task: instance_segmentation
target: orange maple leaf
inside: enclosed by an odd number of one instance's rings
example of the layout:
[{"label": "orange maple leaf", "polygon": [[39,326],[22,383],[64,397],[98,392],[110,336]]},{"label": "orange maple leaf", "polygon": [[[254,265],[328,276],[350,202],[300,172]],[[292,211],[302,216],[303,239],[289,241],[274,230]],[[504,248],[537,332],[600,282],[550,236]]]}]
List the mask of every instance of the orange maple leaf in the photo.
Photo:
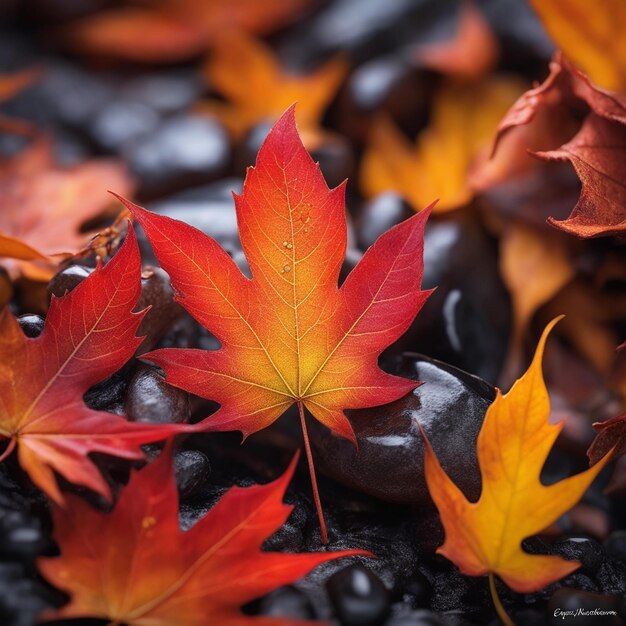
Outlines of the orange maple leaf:
[{"label": "orange maple leaf", "polygon": [[103,189],[112,186],[130,193],[134,187],[123,165],[113,160],[91,160],[64,170],[55,164],[51,142],[46,139],[37,141],[13,158],[0,163],[0,262],[14,278],[22,274],[33,280],[46,281],[54,274],[59,262],[83,248],[89,236],[80,230],[87,221],[104,216],[111,207],[111,197]]},{"label": "orange maple leaf", "polygon": [[295,101],[299,101],[299,123],[302,130],[312,132],[317,130],[323,112],[335,94],[348,69],[348,63],[342,58],[335,58],[308,75],[296,75],[285,72],[268,46],[242,32],[238,33],[232,32],[220,38],[205,67],[205,74],[210,86],[226,98],[229,102],[210,101],[201,103],[200,109],[216,115],[235,137],[239,137],[259,122],[273,122],[280,117],[287,107]]},{"label": "orange maple leaf", "polygon": [[142,6],[126,6],[97,13],[77,21],[70,30],[70,41],[78,50],[89,53],[141,62],[175,62],[191,57],[208,49],[220,35],[229,30],[240,30],[261,35],[266,34],[292,21],[312,4],[312,0],[273,0],[269,2],[254,0],[146,0]]},{"label": "orange maple leaf", "polygon": [[[154,214],[125,201],[147,235],[162,267],[169,273],[179,303],[222,342],[219,350],[162,349],[143,356],[162,367],[169,383],[220,403],[221,408],[207,420],[207,430],[240,430],[246,436],[270,425],[292,404],[298,403],[315,495],[318,500],[303,408],[336,433],[355,442],[354,433],[343,409],[383,405],[416,388],[417,382],[384,373],[377,364],[379,354],[405,331],[431,292],[421,291],[423,235],[428,209],[388,231],[370,248],[339,290],[338,280],[346,249],[345,184],[329,192],[320,170],[304,148],[297,133],[292,106],[275,125],[260,150],[255,168],[249,168],[241,197],[235,196],[240,238],[254,279],[245,278],[228,254],[211,238],[182,222]],[[325,533],[320,509],[323,539]]]},{"label": "orange maple leaf", "polygon": [[564,423],[551,425],[548,420],[550,410],[548,394],[541,371],[544,347],[549,333],[560,318],[556,318],[546,327],[538,344],[534,358],[528,370],[504,397],[498,390],[496,398],[488,410],[477,441],[477,452],[482,479],[482,493],[477,502],[469,502],[441,467],[426,437],[425,474],[430,493],[439,511],[446,534],[445,543],[437,550],[456,564],[465,575],[476,576],[497,574],[513,590],[524,593],[536,591],[578,569],[581,563],[554,556],[528,554],[521,547],[522,540],[543,530],[576,504],[609,459],[609,454],[591,468],[574,476],[546,486],[540,480],[541,469]]},{"label": "orange maple leaf", "polygon": [[88,389],[120,369],[133,354],[143,339],[135,335],[144,313],[132,313],[140,294],[141,259],[134,231],[130,228],[124,245],[104,268],[99,265],[91,275],[64,297],[52,299],[42,333],[36,338],[27,338],[7,306],[0,313],[0,439],[9,439],[9,445],[0,456],[2,461],[17,447],[19,464],[36,484],[58,503],[64,502],[54,475],[55,471],[71,482],[85,486],[109,498],[110,488],[87,455],[94,451],[126,458],[143,458],[141,444],[164,439],[186,429],[186,424],[152,425],[130,422],[120,416],[90,409],[82,399]]},{"label": "orange maple leaf", "polygon": [[245,626],[296,626],[312,622],[281,617],[249,617],[241,613],[240,607],[280,586],[294,582],[319,564],[342,557],[370,554],[359,550],[302,554],[261,552],[261,544],[284,524],[294,508],[281,502],[297,463],[297,455],[281,478],[271,483],[244,488],[232,487],[206,515],[184,533],[179,527],[177,490],[171,463],[171,445],[157,459],[139,472],[134,472],[111,513],[101,513],[76,496],[67,496],[67,507],[54,507],[54,537],[61,550],[61,557],[39,559],[38,567],[47,580],[72,596],[68,605],[42,616],[48,619],[95,617],[130,626]]},{"label": "orange maple leaf", "polygon": [[478,85],[446,84],[435,98],[430,124],[418,135],[414,147],[387,119],[380,119],[374,127],[369,145],[363,157],[360,175],[360,188],[367,198],[386,191],[395,191],[403,195],[416,210],[425,205],[425,198],[440,198],[434,211],[443,212],[462,207],[472,199],[473,192],[468,183],[469,168],[482,151],[488,150],[501,117],[523,90],[519,82],[506,79],[493,79]]},{"label": "orange maple leaf", "polygon": [[626,28],[626,4],[621,0],[605,0],[599,3],[591,3],[586,0],[531,0],[531,4],[539,16],[546,29],[556,44],[575,65],[582,70],[599,86],[617,92],[626,91],[626,40],[623,35]]}]

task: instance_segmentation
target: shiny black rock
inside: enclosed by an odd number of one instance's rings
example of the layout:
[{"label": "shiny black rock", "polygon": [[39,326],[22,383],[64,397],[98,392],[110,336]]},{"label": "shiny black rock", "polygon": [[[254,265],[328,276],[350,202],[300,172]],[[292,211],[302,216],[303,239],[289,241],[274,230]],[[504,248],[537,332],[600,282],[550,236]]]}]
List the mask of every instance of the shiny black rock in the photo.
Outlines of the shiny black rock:
[{"label": "shiny black rock", "polygon": [[420,355],[406,354],[397,373],[424,383],[408,395],[390,404],[373,408],[350,411],[349,415],[359,446],[358,450],[348,441],[335,435],[316,422],[311,421],[315,458],[320,470],[334,479],[352,488],[390,502],[409,503],[428,503],[430,499],[423,475],[424,445],[416,420],[424,429],[443,467],[469,498],[477,498],[480,490],[480,480],[475,451],[475,442],[487,409],[495,396],[494,388],[482,380],[455,368]]}]

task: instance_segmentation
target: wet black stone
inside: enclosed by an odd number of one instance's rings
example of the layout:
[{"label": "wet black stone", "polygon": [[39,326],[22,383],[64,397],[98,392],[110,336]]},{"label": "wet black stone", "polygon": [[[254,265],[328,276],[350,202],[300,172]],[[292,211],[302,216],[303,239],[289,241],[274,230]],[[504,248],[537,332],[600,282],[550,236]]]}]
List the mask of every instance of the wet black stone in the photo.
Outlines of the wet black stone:
[{"label": "wet black stone", "polygon": [[150,307],[138,330],[137,336],[146,336],[139,349],[139,353],[145,352],[157,343],[160,338],[169,330],[181,315],[183,310],[181,306],[174,301],[174,293],[170,283],[169,277],[165,271],[157,267],[148,266],[143,269],[141,280],[141,294],[136,309],[141,310]]},{"label": "wet black stone", "polygon": [[417,610],[419,611],[414,611],[409,614],[390,618],[385,624],[385,626],[444,626],[444,621],[436,614],[427,610]]},{"label": "wet black stone", "polygon": [[388,501],[425,504],[431,502],[423,475],[424,445],[416,420],[422,425],[444,469],[470,499],[478,498],[480,490],[480,479],[475,452],[475,443],[487,408],[494,398],[495,390],[489,384],[478,378],[447,365],[420,355],[405,355],[397,373],[425,383],[406,396],[385,406],[348,412],[359,444],[358,452],[350,442],[333,434],[329,430],[315,422],[311,421],[311,435],[319,471],[352,488]]},{"label": "wet black stone", "polygon": [[205,454],[198,450],[181,450],[174,455],[174,466],[177,485],[181,498],[187,498],[196,491],[208,478],[211,472],[211,466],[209,460]]},{"label": "wet black stone", "polygon": [[292,586],[285,586],[276,590],[264,597],[260,603],[259,610],[259,615],[275,617],[280,617],[310,620],[316,617],[314,610],[308,598],[304,593]]},{"label": "wet black stone", "polygon": [[90,134],[93,139],[102,149],[119,152],[129,143],[154,132],[160,121],[160,116],[155,110],[143,103],[116,99],[101,109],[95,117],[90,130]]},{"label": "wet black stone", "polygon": [[383,623],[390,610],[390,594],[382,582],[367,568],[361,565],[350,565],[331,576],[327,582],[326,587],[336,615],[344,626],[376,626]]},{"label": "wet black stone", "polygon": [[43,610],[51,608],[54,595],[42,583],[35,579],[31,568],[15,562],[0,563],[0,623],[4,626],[32,626],[37,623],[36,618]]},{"label": "wet black stone", "polygon": [[[242,181],[236,178],[228,178],[212,184],[206,185],[174,194],[162,200],[150,204],[148,208],[156,213],[183,221],[211,236],[230,252],[241,249],[239,238],[235,208],[232,192],[241,193]],[[148,262],[157,263],[144,233],[138,229],[138,237],[143,256]]]},{"label": "wet black stone", "polygon": [[121,97],[128,101],[140,103],[161,114],[173,114],[187,108],[200,97],[202,88],[197,72],[177,71],[169,73],[146,74],[135,77],[127,81],[120,90]]},{"label": "wet black stone", "polygon": [[426,576],[417,570],[410,578],[400,584],[398,590],[394,589],[394,595],[399,595],[405,604],[410,605],[412,609],[424,608],[428,606],[432,595],[432,585]]},{"label": "wet black stone", "polygon": [[47,287],[49,296],[61,297],[72,290],[93,272],[93,268],[88,267],[81,265],[71,265],[54,274]]},{"label": "wet black stone", "polygon": [[[603,624],[610,626],[623,626],[624,622],[623,618],[625,609],[624,598],[613,594],[602,594],[568,588],[561,588],[554,593],[548,603],[547,611],[550,624],[577,624],[583,626],[596,626]],[[615,615],[586,615],[579,613],[583,611],[587,612],[596,610],[614,612]],[[561,612],[574,611],[574,616],[563,616]]]},{"label": "wet black stone", "polygon": [[379,195],[370,201],[363,204],[360,209],[355,220],[355,228],[358,246],[364,251],[368,248],[385,232],[394,226],[416,214],[398,193],[388,192]]},{"label": "wet black stone", "polygon": [[40,520],[35,516],[16,510],[0,510],[0,556],[3,558],[31,560],[38,556],[49,546],[49,542],[43,531]]},{"label": "wet black stone", "polygon": [[600,543],[590,537],[582,536],[571,536],[559,539],[552,545],[552,552],[568,560],[577,560],[581,562],[582,566],[581,571],[593,574],[600,568],[605,559],[605,553]]},{"label": "wet black stone", "polygon": [[156,368],[145,363],[140,363],[135,370],[129,382],[124,402],[125,413],[130,421],[159,424],[188,422],[190,415],[189,401],[188,394],[184,391],[167,384]]},{"label": "wet black stone", "polygon": [[103,381],[99,382],[88,390],[83,399],[87,406],[95,410],[105,411],[119,415],[124,414],[124,399],[128,384],[128,366],[127,366]]},{"label": "wet black stone", "polygon": [[33,314],[27,314],[18,317],[18,322],[25,335],[30,338],[35,338],[39,336],[43,330],[45,321],[41,316]]},{"label": "wet black stone", "polygon": [[476,217],[470,211],[444,220],[430,220],[425,232],[423,289],[436,288],[408,330],[387,353],[396,353],[400,350],[409,350],[423,353],[477,375],[492,383],[496,382],[507,350],[511,315],[509,297],[498,273],[498,256],[496,243],[488,237]]},{"label": "wet black stone", "polygon": [[[518,626],[546,626],[547,623],[545,611],[538,608],[527,608],[517,612],[513,615],[514,623]],[[499,626],[500,622],[498,619],[497,624]]]},{"label": "wet black stone", "polygon": [[609,558],[626,561],[626,530],[620,530],[614,532],[608,537],[604,543],[604,548]]},{"label": "wet black stone", "polygon": [[215,120],[207,116],[192,114],[182,114],[168,119],[154,131],[136,141],[125,152],[132,171],[137,177],[140,183],[140,189],[144,196],[154,196],[191,185],[198,185],[215,179],[224,173],[230,158],[230,148],[228,136],[222,126]]}]

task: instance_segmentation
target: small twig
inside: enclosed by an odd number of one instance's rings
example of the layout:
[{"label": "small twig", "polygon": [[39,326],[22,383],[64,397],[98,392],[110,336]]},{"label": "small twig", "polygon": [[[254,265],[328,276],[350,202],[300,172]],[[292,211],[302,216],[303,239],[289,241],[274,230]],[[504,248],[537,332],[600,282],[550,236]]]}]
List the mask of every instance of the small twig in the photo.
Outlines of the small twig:
[{"label": "small twig", "polygon": [[0,454],[0,462],[3,462],[12,453],[16,446],[16,438],[12,437],[9,442],[6,448],[2,454]]}]

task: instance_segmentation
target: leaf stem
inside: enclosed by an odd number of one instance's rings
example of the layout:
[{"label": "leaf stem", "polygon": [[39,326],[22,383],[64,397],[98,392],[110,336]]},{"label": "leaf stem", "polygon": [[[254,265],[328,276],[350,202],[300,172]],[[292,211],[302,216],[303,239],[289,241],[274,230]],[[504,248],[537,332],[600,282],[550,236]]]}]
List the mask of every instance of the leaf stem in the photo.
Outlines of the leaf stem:
[{"label": "leaf stem", "polygon": [[0,455],[0,462],[3,462],[12,453],[16,446],[16,438],[12,437],[9,442],[5,450]]},{"label": "leaf stem", "polygon": [[510,617],[507,613],[502,604],[496,589],[495,580],[493,573],[489,573],[489,586],[491,595],[497,614],[504,626],[515,626],[514,622],[512,621]]},{"label": "leaf stem", "polygon": [[320,525],[321,539],[324,545],[328,544],[327,530],[324,518],[323,510],[319,494],[313,458],[308,433],[303,404],[301,401],[297,401],[305,447],[314,499]]}]

